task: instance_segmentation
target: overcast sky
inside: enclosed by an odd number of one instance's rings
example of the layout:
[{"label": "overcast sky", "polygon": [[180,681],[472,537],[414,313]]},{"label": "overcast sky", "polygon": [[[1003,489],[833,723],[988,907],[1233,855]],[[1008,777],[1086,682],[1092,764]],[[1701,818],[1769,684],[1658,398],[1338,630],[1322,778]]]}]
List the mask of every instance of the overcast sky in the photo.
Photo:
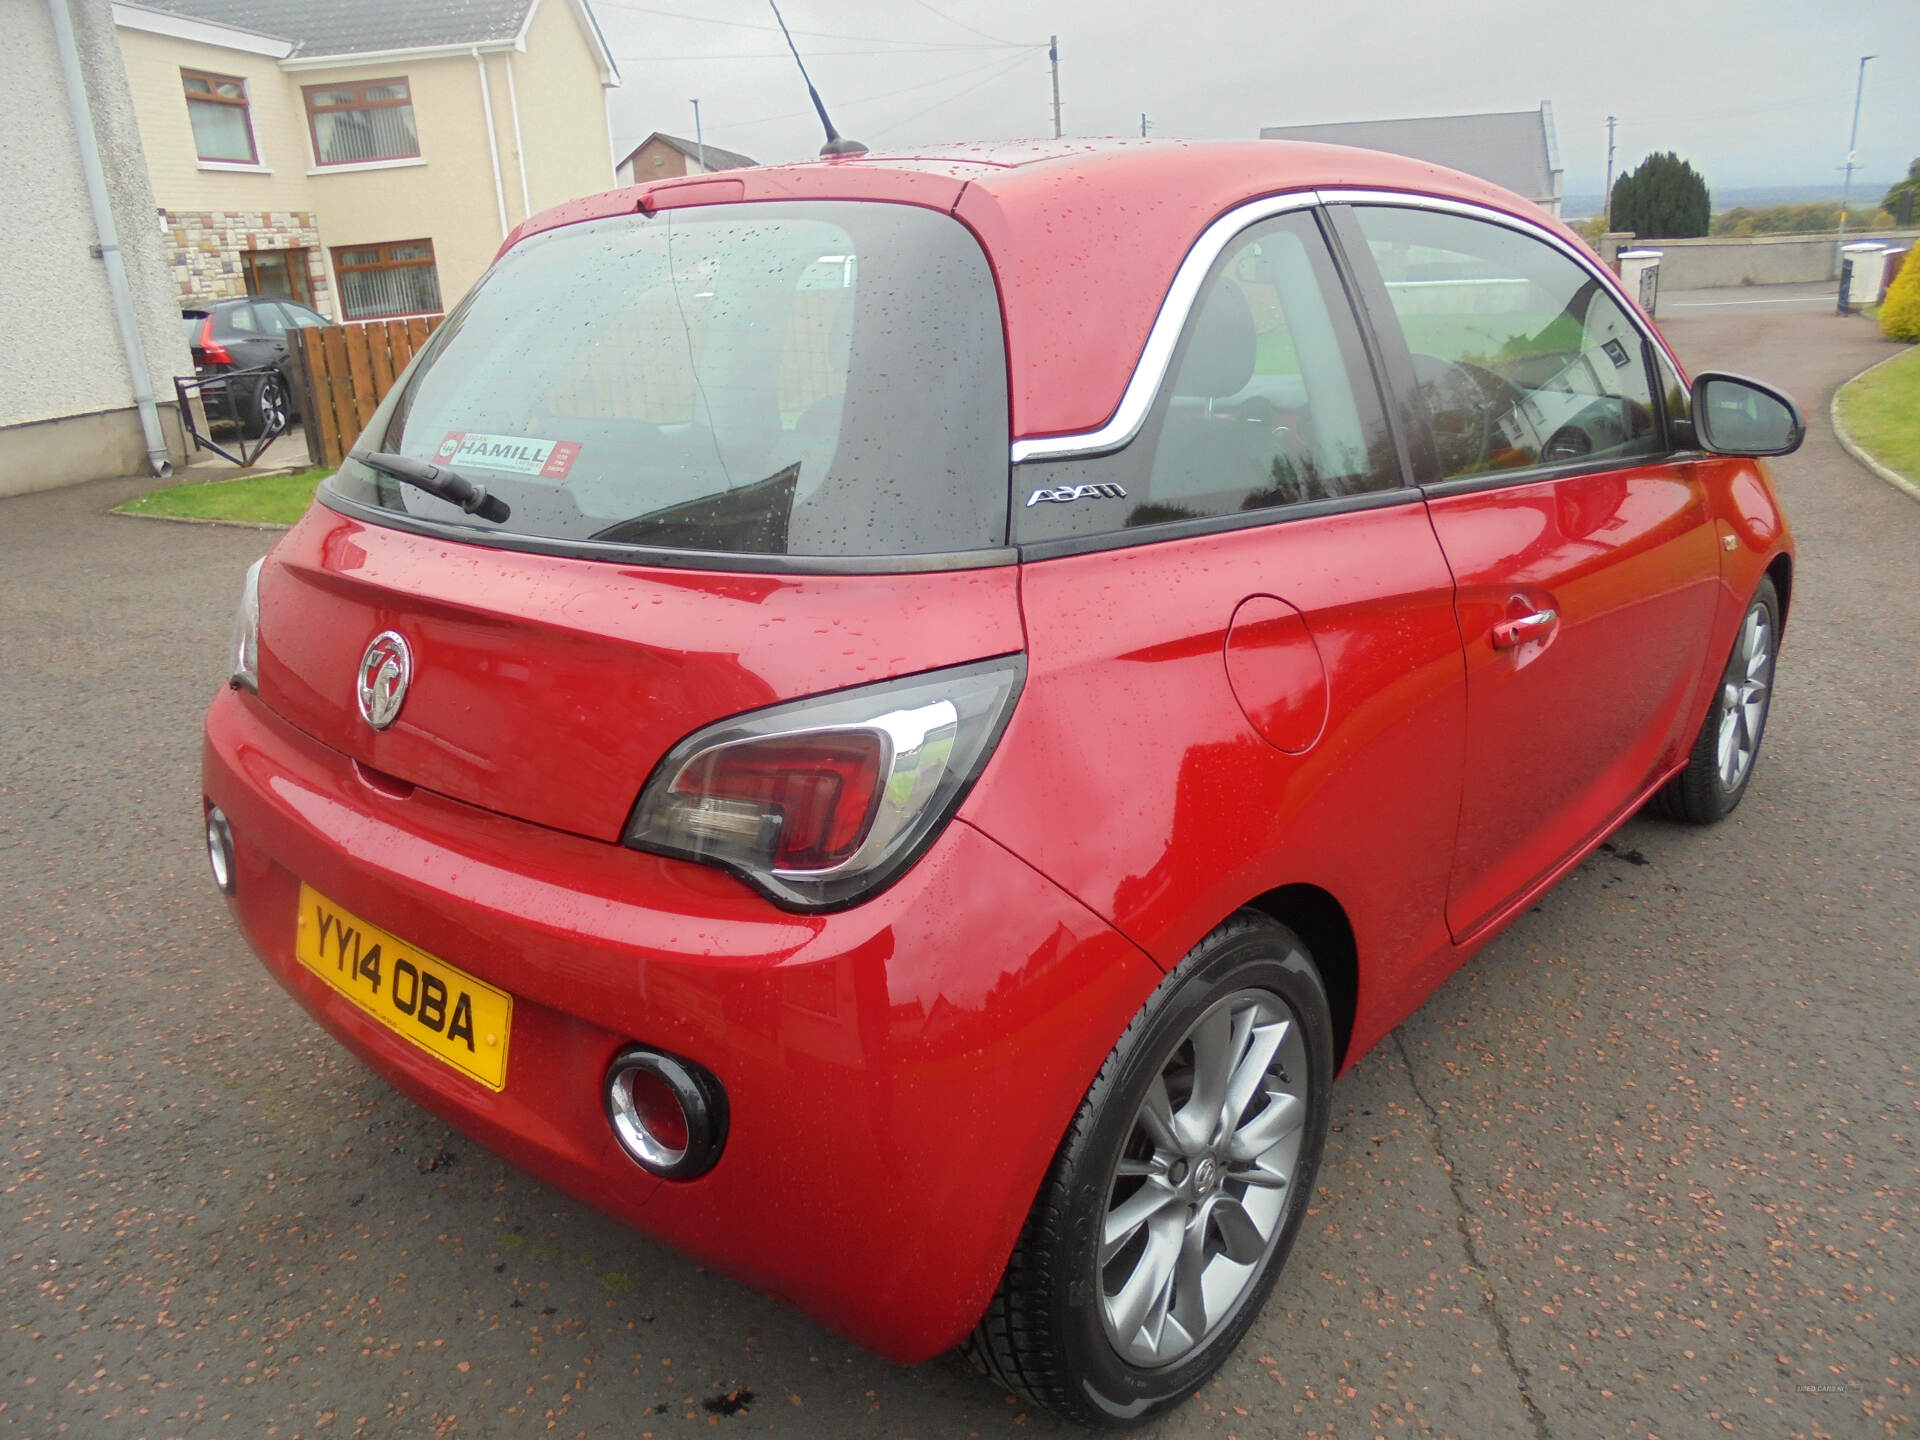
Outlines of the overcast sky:
[{"label": "overcast sky", "polygon": [[[1069,135],[1138,135],[1143,110],[1156,137],[1255,138],[1261,126],[1531,108],[1552,101],[1568,194],[1600,193],[1606,162],[1606,115],[1618,116],[1616,173],[1656,150],[1675,149],[1720,187],[1835,182],[1845,158],[1859,56],[1870,53],[1855,183],[1890,184],[1920,152],[1920,4],[1913,0],[1853,0],[1832,7],[1778,0],[1610,0],[1581,4],[1448,0],[1396,5],[1257,0],[1049,0],[785,0],[783,11],[838,128],[876,150],[970,139],[1050,135],[1052,122],[1046,36],[1059,33],[1064,130]],[[769,163],[813,156],[822,138],[765,0],[591,0],[622,70],[624,85],[609,95],[620,154],[654,130],[693,137],[692,98],[699,98],[706,139]]]}]

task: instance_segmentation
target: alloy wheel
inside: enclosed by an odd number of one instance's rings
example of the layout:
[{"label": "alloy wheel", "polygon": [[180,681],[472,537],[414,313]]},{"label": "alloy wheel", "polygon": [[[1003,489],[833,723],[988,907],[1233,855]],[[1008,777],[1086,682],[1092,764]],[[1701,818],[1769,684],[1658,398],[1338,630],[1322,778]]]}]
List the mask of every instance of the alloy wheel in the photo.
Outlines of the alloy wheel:
[{"label": "alloy wheel", "polygon": [[1246,988],[1224,996],[1206,1010],[1168,1054],[1146,1089],[1109,1186],[1096,1259],[1105,1332],[1117,1353],[1130,1364],[1148,1369],[1171,1365],[1190,1355],[1228,1323],[1258,1278],[1280,1232],[1308,1115],[1309,1064],[1304,1038],[1291,1007],[1271,991]]},{"label": "alloy wheel", "polygon": [[263,435],[277,433],[286,429],[289,421],[289,403],[286,389],[275,379],[269,376],[261,385],[256,399],[259,433]]},{"label": "alloy wheel", "polygon": [[1763,732],[1769,704],[1773,664],[1773,640],[1770,616],[1764,606],[1754,605],[1745,618],[1733,658],[1722,684],[1717,750],[1718,775],[1723,788],[1730,792],[1739,788],[1749,772]]}]

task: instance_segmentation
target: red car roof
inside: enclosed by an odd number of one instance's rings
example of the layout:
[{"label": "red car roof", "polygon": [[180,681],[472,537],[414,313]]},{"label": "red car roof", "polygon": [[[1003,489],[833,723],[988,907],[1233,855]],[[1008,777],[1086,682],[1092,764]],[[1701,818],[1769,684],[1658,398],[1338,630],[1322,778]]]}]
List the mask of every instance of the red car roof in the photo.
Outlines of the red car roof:
[{"label": "red car roof", "polygon": [[1277,141],[1053,141],[982,144],[755,168],[650,183],[573,200],[531,217],[509,235],[502,251],[527,235],[592,218],[700,204],[806,198],[872,200],[949,210],[978,235],[997,277],[1007,330],[1012,434],[1017,439],[1092,431],[1113,415],[1137,362],[1166,291],[1192,242],[1221,213],[1251,198],[1304,189],[1374,189],[1458,198],[1555,226],[1532,202],[1480,179],[1425,162],[1359,148]]}]

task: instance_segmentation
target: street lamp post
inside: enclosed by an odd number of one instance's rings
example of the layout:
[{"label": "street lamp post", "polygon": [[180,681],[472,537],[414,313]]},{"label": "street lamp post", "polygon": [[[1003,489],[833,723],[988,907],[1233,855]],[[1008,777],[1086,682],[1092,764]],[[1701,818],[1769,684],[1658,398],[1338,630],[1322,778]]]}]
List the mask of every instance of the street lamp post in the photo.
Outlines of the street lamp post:
[{"label": "street lamp post", "polygon": [[1846,163],[1835,255],[1835,274],[1840,273],[1847,215],[1847,205],[1850,194],[1851,177],[1856,165],[1856,154],[1859,119],[1863,92],[1865,67],[1870,60],[1877,57],[1872,54],[1860,58],[1856,89],[1856,97]]}]

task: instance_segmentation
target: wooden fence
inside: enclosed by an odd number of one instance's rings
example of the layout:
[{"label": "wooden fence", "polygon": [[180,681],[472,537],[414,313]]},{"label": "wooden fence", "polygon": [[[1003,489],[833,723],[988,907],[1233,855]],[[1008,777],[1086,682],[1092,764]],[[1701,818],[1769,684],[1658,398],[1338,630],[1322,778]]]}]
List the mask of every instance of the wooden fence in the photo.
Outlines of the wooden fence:
[{"label": "wooden fence", "polygon": [[292,348],[293,369],[311,464],[336,467],[353,446],[376,407],[443,317],[431,316],[311,328],[298,331],[299,343]]}]

